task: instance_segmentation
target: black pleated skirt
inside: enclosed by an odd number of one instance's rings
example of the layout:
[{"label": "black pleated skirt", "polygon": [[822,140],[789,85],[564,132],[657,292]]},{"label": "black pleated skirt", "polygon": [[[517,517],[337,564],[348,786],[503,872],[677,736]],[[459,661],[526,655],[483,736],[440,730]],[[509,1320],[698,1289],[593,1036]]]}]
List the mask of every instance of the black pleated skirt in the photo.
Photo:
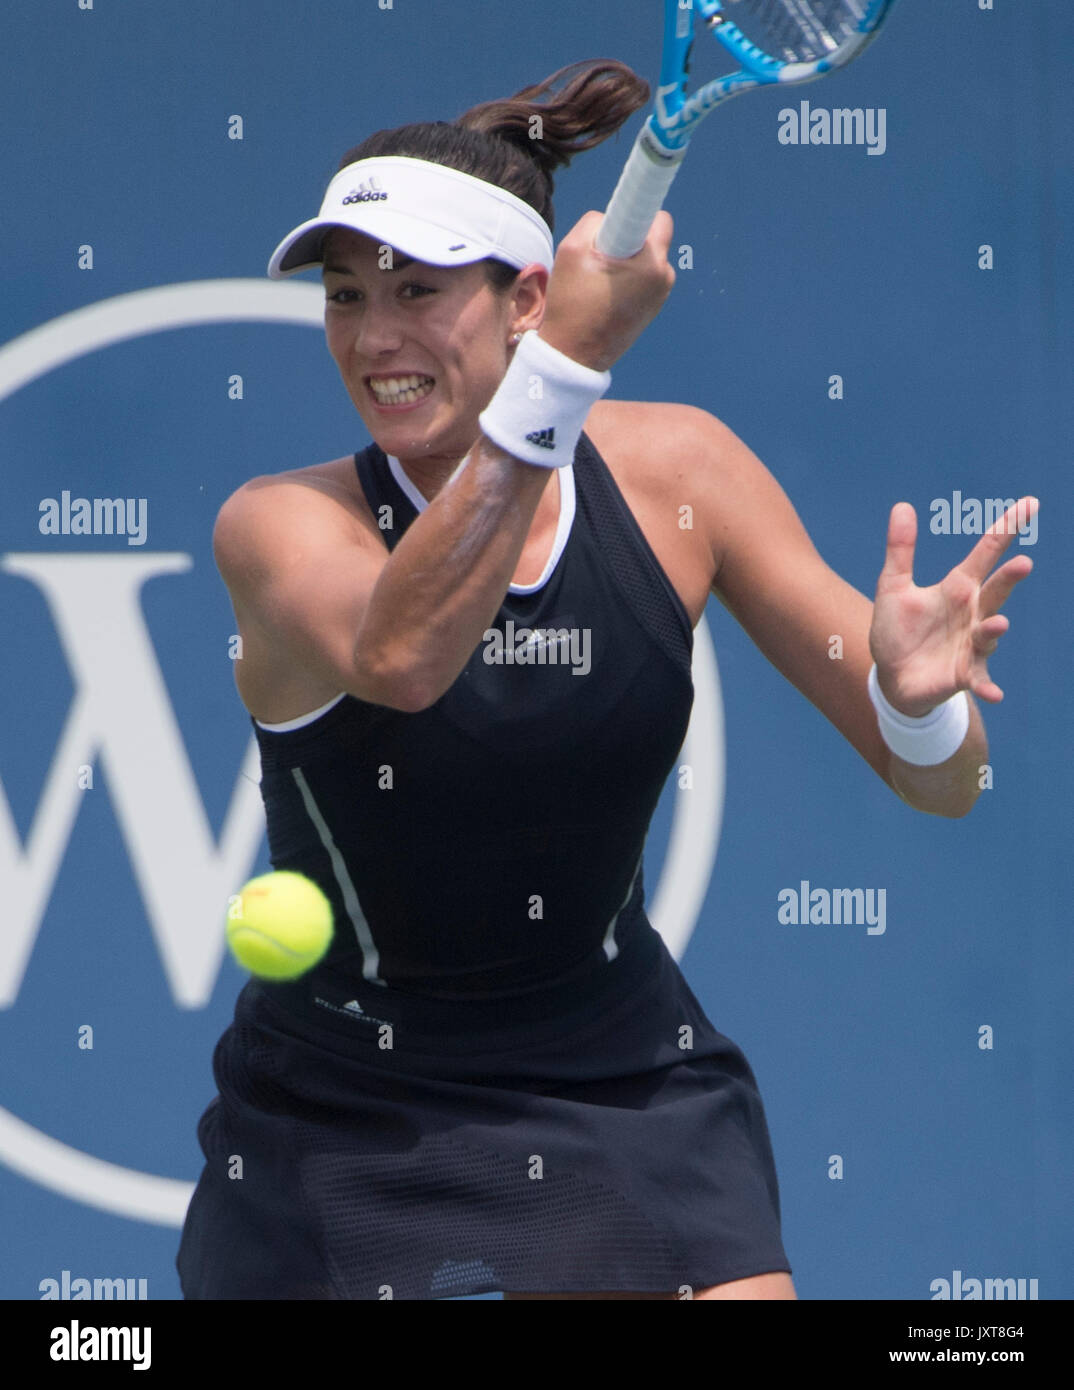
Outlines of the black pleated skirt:
[{"label": "black pleated skirt", "polygon": [[213,1058],[218,1091],[197,1131],[207,1161],[187,1214],[177,1264],[187,1299],[432,1299],[490,1292],[666,1292],[685,1296],[717,1283],[790,1268],[780,1237],[778,1185],[765,1117],[754,1076],[742,1052],[710,1024],[656,930],[643,918],[631,924],[613,961],[602,950],[554,982],[511,998],[456,1001],[417,995],[321,971],[291,986],[246,985]]}]

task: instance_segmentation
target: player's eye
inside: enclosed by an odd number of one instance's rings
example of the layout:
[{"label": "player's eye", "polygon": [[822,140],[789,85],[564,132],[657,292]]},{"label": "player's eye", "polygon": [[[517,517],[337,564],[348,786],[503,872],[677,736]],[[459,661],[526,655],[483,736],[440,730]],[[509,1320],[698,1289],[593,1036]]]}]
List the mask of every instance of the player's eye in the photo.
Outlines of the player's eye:
[{"label": "player's eye", "polygon": [[409,298],[419,298],[429,294],[435,293],[435,289],[429,285],[424,285],[419,282],[407,281],[400,289],[400,293]]},{"label": "player's eye", "polygon": [[342,288],[332,293],[326,294],[326,301],[337,304],[343,304],[355,302],[355,300],[358,296],[358,292],[352,288]]}]

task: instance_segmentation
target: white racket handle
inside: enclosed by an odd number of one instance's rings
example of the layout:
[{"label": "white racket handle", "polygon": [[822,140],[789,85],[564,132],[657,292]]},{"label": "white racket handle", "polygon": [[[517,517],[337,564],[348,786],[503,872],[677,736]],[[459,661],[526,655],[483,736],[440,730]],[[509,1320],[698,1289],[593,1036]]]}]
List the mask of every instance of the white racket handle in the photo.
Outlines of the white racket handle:
[{"label": "white racket handle", "polygon": [[641,249],[656,216],[663,203],[687,149],[667,151],[654,140],[647,121],[639,133],[607,208],[596,238],[596,249],[611,257],[623,259],[631,257]]}]

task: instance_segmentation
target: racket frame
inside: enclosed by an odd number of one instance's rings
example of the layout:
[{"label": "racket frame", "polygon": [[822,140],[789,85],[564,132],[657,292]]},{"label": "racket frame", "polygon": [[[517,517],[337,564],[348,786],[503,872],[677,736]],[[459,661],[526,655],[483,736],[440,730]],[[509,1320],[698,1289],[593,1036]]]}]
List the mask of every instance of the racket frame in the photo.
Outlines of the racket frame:
[{"label": "racket frame", "polygon": [[[796,85],[817,79],[852,62],[874,38],[895,0],[868,0],[855,32],[825,56],[812,61],[791,63],[774,58],[753,44],[727,15],[724,0],[665,0],[663,45],[659,83],[653,110],[638,134],[596,237],[597,249],[614,258],[628,258],[641,248],[683,159],[696,126],[711,111],[740,92],[770,85]],[[696,37],[697,17],[741,65],[740,70],[712,80],[692,95],[686,96],[690,55]]]}]

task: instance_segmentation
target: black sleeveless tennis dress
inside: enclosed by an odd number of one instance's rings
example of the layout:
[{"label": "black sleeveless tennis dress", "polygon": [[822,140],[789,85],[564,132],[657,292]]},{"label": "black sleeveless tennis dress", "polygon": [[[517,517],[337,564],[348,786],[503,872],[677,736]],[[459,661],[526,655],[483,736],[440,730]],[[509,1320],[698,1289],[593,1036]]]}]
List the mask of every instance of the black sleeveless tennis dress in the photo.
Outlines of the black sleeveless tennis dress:
[{"label": "black sleeveless tennis dress", "polygon": [[[780,1238],[777,1181],[761,1099],[745,1056],[711,1025],[645,912],[642,853],[649,822],[689,725],[691,623],[599,454],[583,434],[572,466],[560,471],[560,522],[546,571],[534,585],[514,586],[454,685],[429,709],[409,714],[344,696],[288,725],[255,724],[272,866],[303,872],[321,885],[335,909],[335,939],[322,965],[292,984],[249,981],[213,1057],[218,1094],[198,1125],[206,1163],[186,1219],[177,1265],[186,1299],[431,1299],[489,1292],[691,1292],[729,1280],[790,1268]],[[359,481],[390,550],[426,503],[397,462],[372,445],[354,457]]]}]

